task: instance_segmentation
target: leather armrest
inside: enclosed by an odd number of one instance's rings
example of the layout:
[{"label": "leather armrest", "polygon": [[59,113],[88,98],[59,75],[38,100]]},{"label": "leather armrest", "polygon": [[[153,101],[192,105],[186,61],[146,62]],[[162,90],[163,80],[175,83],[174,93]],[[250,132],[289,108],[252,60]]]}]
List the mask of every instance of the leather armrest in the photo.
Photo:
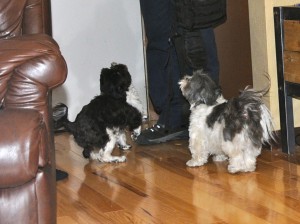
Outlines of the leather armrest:
[{"label": "leather armrest", "polygon": [[0,111],[0,126],[1,130],[0,141],[0,188],[13,187],[18,186],[27,182],[36,177],[38,168],[44,166],[49,160],[49,151],[45,129],[41,113],[34,110],[26,109],[5,109]]},{"label": "leather armrest", "polygon": [[[0,104],[2,101],[3,108],[27,108],[36,109],[44,115],[45,121],[49,115],[47,109],[48,111],[49,96],[53,88],[60,85],[65,81],[67,73],[67,68],[66,63],[60,52],[58,45],[50,36],[43,34],[33,34],[7,39],[0,39]],[[48,124],[46,120],[47,126],[48,128]]]},{"label": "leather armrest", "polygon": [[8,39],[0,39],[0,66],[1,70],[0,77],[1,82],[10,78],[14,75],[21,75],[40,83],[50,88],[51,89],[61,84],[65,81],[67,72],[66,64],[57,44],[52,37],[45,34],[33,34],[31,35],[25,35]]}]

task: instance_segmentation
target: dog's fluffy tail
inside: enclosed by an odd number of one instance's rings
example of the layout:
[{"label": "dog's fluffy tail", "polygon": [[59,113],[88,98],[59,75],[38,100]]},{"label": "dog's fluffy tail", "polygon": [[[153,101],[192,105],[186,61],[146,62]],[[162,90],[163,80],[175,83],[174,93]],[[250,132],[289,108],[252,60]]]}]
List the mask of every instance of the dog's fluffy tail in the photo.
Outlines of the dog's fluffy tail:
[{"label": "dog's fluffy tail", "polygon": [[238,96],[239,105],[243,108],[242,111],[244,117],[247,118],[251,118],[252,121],[256,119],[256,117],[260,117],[260,124],[262,128],[262,142],[265,143],[271,144],[272,141],[276,142],[276,136],[275,136],[273,120],[270,112],[266,105],[265,105],[263,101],[263,96],[269,91],[266,89],[259,91],[255,91],[253,88],[247,87],[242,91],[241,92],[239,98]]},{"label": "dog's fluffy tail", "polygon": [[53,107],[53,119],[54,129],[56,133],[63,132],[67,131],[73,133],[74,129],[72,124],[74,123],[68,120],[68,108],[65,104],[61,103],[60,103]]}]

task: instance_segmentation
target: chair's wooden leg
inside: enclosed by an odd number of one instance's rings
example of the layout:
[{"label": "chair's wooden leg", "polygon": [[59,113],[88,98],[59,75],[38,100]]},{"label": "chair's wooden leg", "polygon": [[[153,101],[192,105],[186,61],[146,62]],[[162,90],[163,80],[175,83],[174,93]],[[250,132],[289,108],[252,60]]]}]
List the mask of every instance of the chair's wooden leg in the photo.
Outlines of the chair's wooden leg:
[{"label": "chair's wooden leg", "polygon": [[280,85],[279,94],[280,119],[281,129],[281,133],[282,151],[285,153],[291,154],[295,153],[295,136],[294,125],[293,108],[292,97],[288,96],[286,92],[286,88],[284,86],[282,89]]},{"label": "chair's wooden leg", "polygon": [[277,67],[278,89],[279,102],[280,118],[281,134],[282,150],[284,153],[293,154],[295,151],[295,140],[294,125],[293,110],[292,97],[288,95],[288,85],[284,79],[284,60],[283,56],[284,46],[284,25],[283,21],[284,13],[282,8],[275,7],[274,10],[275,39],[276,49]]}]

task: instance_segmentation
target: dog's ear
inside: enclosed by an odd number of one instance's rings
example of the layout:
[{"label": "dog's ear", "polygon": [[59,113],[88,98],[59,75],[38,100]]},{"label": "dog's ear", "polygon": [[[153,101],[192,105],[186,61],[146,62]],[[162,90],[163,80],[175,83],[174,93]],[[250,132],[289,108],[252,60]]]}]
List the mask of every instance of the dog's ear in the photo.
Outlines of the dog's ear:
[{"label": "dog's ear", "polygon": [[106,82],[107,84],[108,78],[108,77],[111,73],[110,69],[106,68],[104,68],[101,70],[100,77],[100,92],[107,92],[107,90],[105,89],[107,86],[105,87]]}]

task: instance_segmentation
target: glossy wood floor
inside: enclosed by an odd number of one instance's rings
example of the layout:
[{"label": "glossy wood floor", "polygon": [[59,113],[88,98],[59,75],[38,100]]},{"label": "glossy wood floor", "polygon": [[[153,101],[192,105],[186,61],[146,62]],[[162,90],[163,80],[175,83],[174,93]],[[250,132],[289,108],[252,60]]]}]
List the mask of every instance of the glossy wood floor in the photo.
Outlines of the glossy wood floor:
[{"label": "glossy wood floor", "polygon": [[[186,140],[178,141],[152,146],[138,146],[133,144],[132,149],[126,153],[128,162],[120,164],[105,164],[84,159],[81,154],[81,149],[74,142],[72,137],[65,133],[55,136],[57,167],[69,173],[69,179],[57,182],[57,214],[58,224],[81,224],[112,223],[116,224],[139,223],[202,224],[215,223],[242,224],[249,223],[253,224],[268,223],[276,224],[295,223],[300,223],[300,167],[297,163],[297,158],[293,157],[289,159],[286,155],[282,155],[277,149],[270,150],[264,150],[258,160],[256,172],[231,175],[227,171],[227,162],[211,162],[199,168],[189,168],[184,164],[190,157]],[[114,154],[120,154],[119,150],[115,149]]]}]

